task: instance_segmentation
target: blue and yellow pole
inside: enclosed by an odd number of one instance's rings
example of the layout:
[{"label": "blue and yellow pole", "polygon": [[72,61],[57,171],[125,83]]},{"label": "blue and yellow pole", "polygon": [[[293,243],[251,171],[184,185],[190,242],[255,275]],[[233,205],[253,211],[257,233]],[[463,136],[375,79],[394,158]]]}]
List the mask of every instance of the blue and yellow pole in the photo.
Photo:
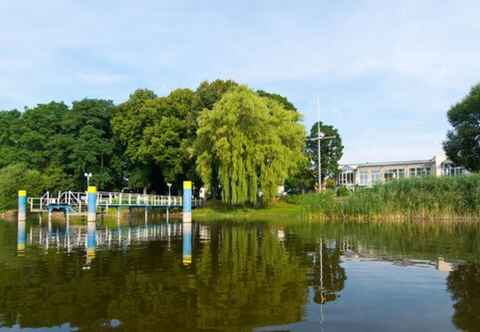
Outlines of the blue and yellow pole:
[{"label": "blue and yellow pole", "polygon": [[26,219],[27,196],[27,192],[24,190],[19,190],[18,195],[18,221],[25,221]]},{"label": "blue and yellow pole", "polygon": [[87,194],[88,212],[87,221],[90,222],[95,222],[96,220],[96,207],[97,191],[95,186],[90,186],[89,185]]},{"label": "blue and yellow pole", "polygon": [[192,182],[190,181],[184,181],[183,184],[183,222],[191,222],[192,218]]},{"label": "blue and yellow pole", "polygon": [[182,224],[183,232],[183,239],[182,237],[183,243],[183,250],[182,261],[183,265],[190,265],[192,261],[192,223],[190,222],[186,222]]}]

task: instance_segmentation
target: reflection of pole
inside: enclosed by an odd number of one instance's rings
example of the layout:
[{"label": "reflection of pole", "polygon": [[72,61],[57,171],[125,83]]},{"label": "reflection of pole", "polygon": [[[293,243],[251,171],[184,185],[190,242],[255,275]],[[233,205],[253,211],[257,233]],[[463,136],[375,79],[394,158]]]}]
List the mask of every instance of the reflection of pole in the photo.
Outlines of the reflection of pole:
[{"label": "reflection of pole", "polygon": [[96,243],[96,222],[91,222],[91,221],[87,223],[87,256],[86,263],[88,266],[95,257]]},{"label": "reflection of pole", "polygon": [[324,320],[323,313],[323,301],[324,303],[323,294],[323,239],[320,239],[320,296],[321,300],[320,305],[320,312],[321,322],[322,324]]},{"label": "reflection of pole", "polygon": [[182,261],[184,265],[190,265],[192,261],[192,223],[190,222],[184,222],[182,226],[183,226],[183,254]]},{"label": "reflection of pole", "polygon": [[25,221],[19,221],[17,224],[17,251],[18,255],[23,255],[25,250],[26,233],[25,228],[26,230],[26,225]]},{"label": "reflection of pole", "polygon": [[70,253],[71,251],[70,234],[70,218],[68,212],[66,215],[66,231],[65,236],[66,234],[67,248],[67,253]]}]

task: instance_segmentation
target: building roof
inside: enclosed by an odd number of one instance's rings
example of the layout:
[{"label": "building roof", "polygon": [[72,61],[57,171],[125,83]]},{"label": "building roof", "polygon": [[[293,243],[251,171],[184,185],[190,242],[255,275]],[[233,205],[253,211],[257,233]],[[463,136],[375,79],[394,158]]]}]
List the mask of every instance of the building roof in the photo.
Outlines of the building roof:
[{"label": "building roof", "polygon": [[415,160],[399,161],[377,162],[366,162],[354,164],[343,164],[339,166],[342,168],[346,167],[348,168],[369,167],[375,167],[396,166],[406,165],[423,164],[430,163],[434,162],[434,158],[430,159],[424,160]]}]

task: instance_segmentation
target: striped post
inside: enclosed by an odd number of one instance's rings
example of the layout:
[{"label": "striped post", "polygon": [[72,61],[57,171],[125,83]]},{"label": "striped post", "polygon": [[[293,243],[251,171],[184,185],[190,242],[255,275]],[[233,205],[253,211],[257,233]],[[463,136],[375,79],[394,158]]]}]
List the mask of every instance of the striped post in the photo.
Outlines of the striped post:
[{"label": "striped post", "polygon": [[184,181],[183,184],[183,222],[191,222],[192,218],[192,182],[190,181]]},{"label": "striped post", "polygon": [[183,229],[183,240],[183,250],[182,261],[183,265],[190,265],[192,261],[192,223],[190,222],[186,222],[182,225]]},{"label": "striped post", "polygon": [[96,209],[97,191],[95,186],[89,186],[88,189],[87,197],[88,207],[88,212],[87,221],[91,222],[95,222],[96,220]]},{"label": "striped post", "polygon": [[26,219],[27,196],[27,192],[24,190],[20,190],[18,193],[18,221],[25,221]]}]

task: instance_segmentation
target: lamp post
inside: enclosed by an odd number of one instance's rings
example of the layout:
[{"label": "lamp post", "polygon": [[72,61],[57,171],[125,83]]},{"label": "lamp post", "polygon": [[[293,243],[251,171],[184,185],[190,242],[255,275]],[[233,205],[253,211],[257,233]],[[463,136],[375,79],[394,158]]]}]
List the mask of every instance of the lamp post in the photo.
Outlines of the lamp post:
[{"label": "lamp post", "polygon": [[89,187],[90,177],[92,177],[92,173],[89,173],[85,172],[84,175],[87,179],[87,188]]}]

